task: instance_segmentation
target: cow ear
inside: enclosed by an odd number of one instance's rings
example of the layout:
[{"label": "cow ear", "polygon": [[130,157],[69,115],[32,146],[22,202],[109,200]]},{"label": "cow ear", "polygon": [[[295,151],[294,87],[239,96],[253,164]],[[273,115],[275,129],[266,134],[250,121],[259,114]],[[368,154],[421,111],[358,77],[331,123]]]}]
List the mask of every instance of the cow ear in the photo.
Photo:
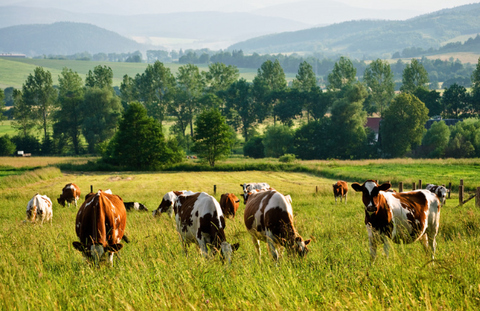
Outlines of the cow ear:
[{"label": "cow ear", "polygon": [[109,245],[105,248],[109,251],[112,252],[116,252],[120,251],[123,247],[123,244],[119,243],[117,244]]},{"label": "cow ear", "polygon": [[81,252],[83,252],[85,248],[82,244],[83,243],[77,242],[79,241],[74,241],[72,244],[74,248]]},{"label": "cow ear", "polygon": [[309,240],[305,240],[304,243],[306,245],[308,245],[311,241],[311,239],[307,239]]},{"label": "cow ear", "polygon": [[232,251],[234,251],[238,250],[238,249],[240,245],[239,243],[236,243],[231,245],[232,247]]},{"label": "cow ear", "polygon": [[359,183],[355,182],[356,183],[352,183],[351,186],[356,192],[362,192],[363,190],[363,188]]},{"label": "cow ear", "polygon": [[381,191],[384,191],[388,190],[391,186],[391,184],[389,183],[385,183],[383,184],[377,188]]}]

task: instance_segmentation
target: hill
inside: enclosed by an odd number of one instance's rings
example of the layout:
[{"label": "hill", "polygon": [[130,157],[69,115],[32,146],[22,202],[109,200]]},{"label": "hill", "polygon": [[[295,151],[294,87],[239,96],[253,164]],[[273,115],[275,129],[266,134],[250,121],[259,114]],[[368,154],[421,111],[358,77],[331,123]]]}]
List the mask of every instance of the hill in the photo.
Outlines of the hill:
[{"label": "hill", "polygon": [[143,48],[143,46],[133,40],[123,37],[118,34],[90,24],[66,22],[60,22],[51,24],[42,24],[13,26],[0,29],[0,53],[22,53],[31,56],[46,54],[55,54],[68,55],[86,51],[90,53],[132,52]]},{"label": "hill", "polygon": [[402,21],[372,20],[361,20],[345,22],[323,27],[318,27],[305,30],[268,35],[247,40],[230,46],[228,50],[242,50],[246,53],[254,52],[261,53],[319,52],[329,55],[341,54],[361,58],[386,57],[407,47],[418,47],[426,50],[430,48],[438,48],[446,41],[460,35],[469,34],[476,34],[480,32],[480,3],[477,3],[439,11]]}]

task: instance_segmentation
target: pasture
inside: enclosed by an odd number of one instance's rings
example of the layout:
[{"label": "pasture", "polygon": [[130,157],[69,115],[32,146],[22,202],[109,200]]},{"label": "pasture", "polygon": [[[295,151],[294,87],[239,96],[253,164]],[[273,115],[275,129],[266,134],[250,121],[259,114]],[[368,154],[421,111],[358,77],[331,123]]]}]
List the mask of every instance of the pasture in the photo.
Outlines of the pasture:
[{"label": "pasture", "polygon": [[[396,310],[401,309],[430,310],[477,310],[480,306],[480,211],[472,201],[459,208],[453,208],[458,201],[454,194],[442,210],[435,264],[431,263],[420,243],[392,245],[388,259],[381,249],[375,263],[370,265],[366,228],[363,223],[364,213],[361,196],[349,187],[348,204],[334,204],[332,189],[333,180],[305,173],[260,171],[234,172],[125,172],[61,174],[57,168],[46,168],[49,177],[0,190],[0,309],[137,310],[167,309],[194,310],[270,310],[274,309],[301,310]],[[126,232],[131,240],[114,259],[114,267],[105,266],[93,267],[84,262],[80,253],[72,248],[72,242],[77,240],[74,228],[76,208],[62,208],[56,201],[64,184],[74,181],[82,190],[81,202],[92,184],[94,189],[110,189],[127,201],[137,201],[146,205],[150,211],[156,208],[167,191],[185,189],[213,193],[213,185],[217,186],[217,199],[225,192],[241,193],[240,182],[265,181],[282,193],[292,195],[296,227],[303,238],[312,238],[307,257],[303,259],[285,254],[277,264],[270,258],[264,242],[261,246],[262,254],[259,260],[243,222],[243,200],[236,219],[227,221],[227,241],[241,244],[229,267],[217,257],[205,260],[193,246],[185,257],[175,227],[175,221],[165,215],[154,219],[150,213],[132,212],[128,214]],[[27,203],[36,192],[48,195],[53,201],[53,223],[41,225],[23,223]],[[371,178],[377,178],[372,168]]]}]

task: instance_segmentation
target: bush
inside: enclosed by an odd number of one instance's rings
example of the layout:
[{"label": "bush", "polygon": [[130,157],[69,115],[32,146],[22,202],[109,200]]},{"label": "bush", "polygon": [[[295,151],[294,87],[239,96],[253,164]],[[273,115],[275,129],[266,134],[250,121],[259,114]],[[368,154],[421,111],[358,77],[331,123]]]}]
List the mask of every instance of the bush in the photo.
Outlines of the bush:
[{"label": "bush", "polygon": [[8,135],[5,135],[0,137],[0,156],[6,156],[11,155],[15,152],[16,148],[16,146],[10,139]]},{"label": "bush", "polygon": [[244,156],[246,156],[254,158],[264,158],[265,156],[264,150],[263,139],[262,137],[254,137],[244,144],[243,150]]},{"label": "bush", "polygon": [[295,161],[296,159],[295,155],[293,154],[286,154],[282,156],[279,159],[280,162],[287,163],[291,163]]}]

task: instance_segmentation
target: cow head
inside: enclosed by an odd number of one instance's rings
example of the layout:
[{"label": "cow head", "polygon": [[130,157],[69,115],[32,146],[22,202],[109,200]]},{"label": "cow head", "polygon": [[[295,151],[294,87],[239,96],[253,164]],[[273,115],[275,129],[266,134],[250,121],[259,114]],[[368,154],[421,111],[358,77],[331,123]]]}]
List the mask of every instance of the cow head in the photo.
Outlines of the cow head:
[{"label": "cow head", "polygon": [[152,214],[155,218],[155,216],[160,216],[161,213],[165,213],[168,212],[170,217],[174,216],[173,215],[173,211],[174,205],[177,199],[178,195],[182,193],[178,192],[171,191],[164,195],[164,196],[159,206],[156,210],[154,210]]},{"label": "cow head", "polygon": [[376,212],[378,210],[379,198],[379,191],[387,191],[391,187],[391,183],[385,183],[379,186],[374,180],[367,180],[361,185],[358,183],[354,183],[350,186],[357,192],[363,192],[362,199],[366,209],[367,213],[371,214]]},{"label": "cow head", "polygon": [[65,201],[66,201],[61,195],[58,199],[57,197],[57,201],[61,206],[65,207]]},{"label": "cow head", "polygon": [[220,246],[221,248],[221,254],[223,258],[227,260],[230,265],[231,263],[233,251],[234,253],[239,247],[239,243],[231,244],[227,243],[229,242],[223,241]]},{"label": "cow head", "polygon": [[77,241],[72,242],[73,247],[82,253],[85,259],[92,262],[96,265],[102,260],[106,259],[107,253],[115,253],[119,251],[123,248],[123,244],[119,243],[118,244],[108,245],[104,247],[102,244],[89,243],[89,246]]}]

